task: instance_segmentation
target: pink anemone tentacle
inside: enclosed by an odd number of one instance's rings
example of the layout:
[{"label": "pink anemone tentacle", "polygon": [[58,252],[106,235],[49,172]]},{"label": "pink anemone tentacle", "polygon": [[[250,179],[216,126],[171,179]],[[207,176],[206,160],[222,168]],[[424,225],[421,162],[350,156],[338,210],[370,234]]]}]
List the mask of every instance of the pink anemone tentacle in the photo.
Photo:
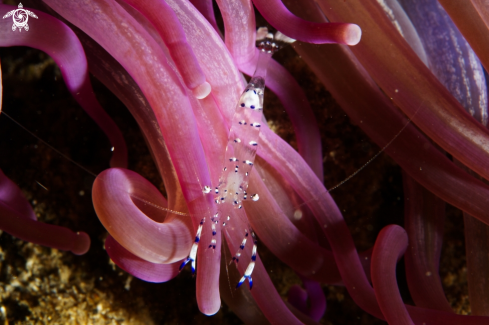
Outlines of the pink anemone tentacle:
[{"label": "pink anemone tentacle", "polygon": [[108,235],[105,241],[105,248],[112,261],[118,266],[130,274],[144,281],[155,283],[167,282],[175,277],[179,274],[179,269],[180,261],[168,264],[158,264],[149,262],[133,254],[127,250],[112,237],[113,236]]},{"label": "pink anemone tentacle", "polygon": [[[320,283],[304,278],[302,278],[304,289],[297,285],[292,286],[289,290],[288,295],[288,302],[305,314],[312,318],[313,320],[318,321],[322,318],[326,310],[326,298],[322,289]],[[308,299],[310,303],[309,307],[307,303]]]},{"label": "pink anemone tentacle", "polygon": [[213,1],[211,0],[189,0],[194,6],[203,16],[211,25],[215,30],[218,33],[220,33],[219,29],[217,25],[213,7]]},{"label": "pink anemone tentacle", "polygon": [[305,42],[317,44],[333,43],[338,44],[355,45],[359,43],[361,38],[362,32],[358,25],[350,23],[317,23],[306,21],[292,14],[283,4],[280,0],[253,0],[254,5],[262,15],[272,26],[286,35],[294,39]]},{"label": "pink anemone tentacle", "polygon": [[41,245],[66,251],[70,251],[77,255],[83,255],[89,250],[90,244],[90,237],[84,232],[74,232],[65,227],[43,223],[38,221],[36,216],[29,203],[20,190],[17,185],[7,178],[0,169],[0,229],[14,236],[26,241]]},{"label": "pink anemone tentacle", "polygon": [[319,281],[332,284],[341,282],[341,280],[333,255],[331,252],[319,246],[299,231],[299,230],[284,214],[279,204],[275,201],[266,187],[263,183],[258,181],[261,178],[258,173],[252,173],[250,188],[253,192],[260,193],[260,200],[256,202],[245,203],[245,208],[251,224],[261,239],[272,252],[284,262],[300,274],[309,278]]},{"label": "pink anemone tentacle", "polygon": [[441,252],[441,248],[443,241],[443,229],[445,218],[445,203],[440,199],[417,183],[409,176],[403,172],[403,180],[405,199],[405,228],[410,240],[410,244],[407,249],[405,257],[406,276],[411,296],[417,306],[432,309],[449,312],[453,311],[444,293],[439,273],[439,263]]},{"label": "pink anemone tentacle", "polygon": [[[181,190],[162,137],[161,132],[157,126],[154,114],[140,89],[134,81],[120,65],[103,49],[81,31],[76,32],[86,50],[90,71],[110,89],[129,109],[140,126],[142,131],[155,158],[155,162],[164,181],[168,197],[168,206],[163,203],[161,195],[157,195],[162,206],[159,206],[152,202],[154,208],[161,209],[169,206],[172,211],[186,211],[186,206],[182,198]],[[169,264],[158,264],[149,262],[127,250],[109,234],[106,240],[105,247],[110,258],[120,267],[132,275],[148,282],[164,282],[168,281],[177,275],[180,261]],[[120,188],[119,191],[124,191],[123,196],[133,203],[127,188]],[[160,218],[169,211],[160,210],[155,216]],[[188,232],[190,237],[193,230],[191,224],[188,224]],[[149,190],[153,190],[153,186],[149,184]],[[148,190],[144,189],[143,197]],[[103,205],[109,205],[109,202],[104,202]],[[189,223],[188,217],[184,222]],[[155,239],[162,239],[159,235]],[[141,186],[145,182],[139,182]]]},{"label": "pink anemone tentacle", "polygon": [[150,262],[162,264],[172,263],[181,260],[187,255],[193,240],[192,227],[189,218],[180,216],[170,213],[164,218],[165,212],[160,209],[168,204],[159,191],[148,181],[134,172],[123,169],[111,168],[99,174],[94,183],[92,193],[92,198],[95,210],[101,222],[118,243],[135,255]]},{"label": "pink anemone tentacle", "polygon": [[403,302],[398,289],[396,275],[396,265],[398,261],[404,254],[408,245],[408,238],[404,229],[396,225],[389,225],[382,229],[376,240],[372,256],[372,283],[375,290],[375,294],[383,314],[389,324],[396,325],[414,325]]},{"label": "pink anemone tentacle", "polygon": [[201,99],[207,97],[211,90],[210,84],[206,82],[205,77],[199,65],[191,48],[187,42],[185,34],[182,29],[177,17],[171,8],[164,1],[154,0],[147,1],[133,0],[123,0],[132,6],[142,13],[154,26],[165,43],[170,52],[171,57],[184,81],[186,85],[192,92],[196,98]]},{"label": "pink anemone tentacle", "polygon": [[[251,65],[251,60],[255,59],[256,47],[256,30],[254,9],[251,0],[216,0],[223,18],[225,33],[224,42],[238,68],[244,65]],[[247,74],[252,75],[256,66],[256,62],[250,69]]]}]

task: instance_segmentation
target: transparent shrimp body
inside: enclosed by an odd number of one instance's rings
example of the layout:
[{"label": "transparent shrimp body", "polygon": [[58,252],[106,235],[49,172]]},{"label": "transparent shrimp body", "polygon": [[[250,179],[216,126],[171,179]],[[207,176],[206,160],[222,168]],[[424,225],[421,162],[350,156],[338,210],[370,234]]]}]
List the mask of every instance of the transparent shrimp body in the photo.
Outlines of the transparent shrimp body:
[{"label": "transparent shrimp body", "polygon": [[241,209],[241,201],[252,198],[247,196],[248,178],[254,163],[258,144],[258,139],[261,126],[263,107],[263,96],[265,83],[263,77],[253,77],[240,98],[234,116],[226,149],[225,158],[221,175],[219,180],[219,184],[215,189],[217,204],[231,204]]},{"label": "transparent shrimp body", "polygon": [[[278,46],[272,41],[273,35],[265,33],[265,39],[258,44],[260,51],[256,71],[240,97],[238,101],[231,125],[221,174],[219,180],[219,184],[213,189],[209,186],[204,186],[203,193],[208,194],[213,192],[217,206],[217,211],[211,219],[213,236],[209,248],[215,249],[217,229],[221,220],[223,228],[231,218],[232,209],[241,209],[243,200],[257,201],[259,198],[258,194],[249,195],[247,191],[249,178],[254,162],[259,142],[259,134],[262,126],[263,114],[263,104],[266,74],[268,63],[273,53],[278,50]],[[251,290],[253,284],[251,276],[255,265],[257,250],[257,239],[250,225],[249,230],[245,228],[243,241],[232,259],[237,264],[251,232],[253,243],[251,260],[237,286],[238,288],[247,278]],[[192,266],[192,272],[195,272],[195,262],[202,229],[205,220],[201,219],[196,236],[189,255],[181,264],[180,269],[190,262]]]}]

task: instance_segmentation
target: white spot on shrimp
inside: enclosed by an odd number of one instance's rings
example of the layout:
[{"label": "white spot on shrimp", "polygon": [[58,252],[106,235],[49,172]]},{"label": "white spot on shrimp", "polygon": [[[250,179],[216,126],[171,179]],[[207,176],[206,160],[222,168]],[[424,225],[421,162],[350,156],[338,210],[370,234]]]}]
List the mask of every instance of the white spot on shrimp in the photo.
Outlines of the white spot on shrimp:
[{"label": "white spot on shrimp", "polygon": [[252,196],[251,194],[251,199],[256,202],[257,201],[259,200],[259,195],[257,194],[253,194]]},{"label": "white spot on shrimp", "polygon": [[259,144],[255,141],[251,141],[248,143],[252,146],[256,146]]},{"label": "white spot on shrimp", "polygon": [[204,185],[203,192],[205,194],[206,194],[210,193],[211,189],[210,187],[206,185],[205,187]]}]

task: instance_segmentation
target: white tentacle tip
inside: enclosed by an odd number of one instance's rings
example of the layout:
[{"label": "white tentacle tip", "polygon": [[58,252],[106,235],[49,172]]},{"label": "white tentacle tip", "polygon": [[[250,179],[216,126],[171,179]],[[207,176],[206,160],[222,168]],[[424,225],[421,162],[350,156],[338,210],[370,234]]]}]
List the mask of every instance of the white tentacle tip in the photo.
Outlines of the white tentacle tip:
[{"label": "white tentacle tip", "polygon": [[198,99],[203,99],[207,97],[210,93],[212,89],[211,90],[211,85],[207,82],[206,81],[203,83],[191,90],[194,96]]}]

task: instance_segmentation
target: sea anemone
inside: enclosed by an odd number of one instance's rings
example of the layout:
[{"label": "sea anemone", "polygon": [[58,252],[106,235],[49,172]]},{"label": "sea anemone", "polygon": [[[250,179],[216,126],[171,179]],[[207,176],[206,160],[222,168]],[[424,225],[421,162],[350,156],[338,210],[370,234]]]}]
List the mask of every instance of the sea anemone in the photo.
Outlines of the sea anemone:
[{"label": "sea anemone", "polygon": [[[319,1],[287,2],[287,10],[279,0],[253,2],[268,24],[298,41],[292,45],[349,116],[366,134],[403,169],[405,207],[404,228],[391,223],[379,231],[372,248],[358,253],[341,211],[323,184],[323,166],[335,161],[335,151],[327,147],[329,158],[321,151],[321,133],[304,93],[290,74],[274,61],[270,63],[267,85],[276,95],[289,115],[298,151],[266,127],[262,128],[258,141],[258,155],[250,175],[250,192],[259,193],[260,201],[244,203],[244,210],[232,210],[228,225],[214,236],[209,220],[216,210],[213,197],[204,189],[217,186],[234,110],[245,83],[239,70],[251,76],[258,56],[255,46],[255,17],[251,1],[217,1],[224,24],[224,43],[210,1],[135,1],[48,1],[31,3],[38,18],[27,31],[15,31],[10,20],[2,20],[0,46],[26,45],[46,51],[58,64],[69,91],[106,134],[113,149],[110,168],[97,175],[91,196],[97,215],[109,233],[104,245],[112,260],[131,275],[149,282],[165,282],[177,276],[179,265],[188,255],[199,225],[203,227],[197,258],[196,288],[199,311],[209,316],[219,312],[222,297],[244,322],[298,323],[319,321],[325,309],[324,293],[318,283],[343,286],[356,304],[365,312],[393,324],[484,324],[487,316],[485,278],[487,267],[485,250],[489,187],[479,179],[488,177],[487,90],[482,66],[485,47],[478,41],[486,35],[485,12],[479,1],[471,0],[463,10],[448,1],[361,1]],[[470,301],[473,316],[456,315],[443,292],[439,272],[445,201],[465,212]],[[292,286],[287,305],[273,285],[259,257],[253,275],[254,287],[234,289],[232,271],[228,281],[222,281],[221,242],[227,242],[231,257],[250,228],[255,231],[261,244],[299,275],[306,290]],[[127,155],[122,134],[99,105],[90,87],[85,54],[90,72],[124,103],[138,123],[163,183],[167,198],[150,182],[127,168]],[[89,247],[85,236],[60,228],[35,231],[36,220],[32,232],[0,226],[20,238],[59,249],[82,253]],[[1,197],[11,215],[34,215],[14,184],[3,177],[16,198]],[[396,269],[403,255],[410,297],[402,297],[396,281]],[[251,258],[251,244],[242,249],[238,269],[241,276]],[[54,244],[58,230],[67,232],[69,245]],[[360,177],[363,167],[343,175]],[[7,13],[16,7],[0,6]],[[215,239],[216,249],[206,248]]]}]

